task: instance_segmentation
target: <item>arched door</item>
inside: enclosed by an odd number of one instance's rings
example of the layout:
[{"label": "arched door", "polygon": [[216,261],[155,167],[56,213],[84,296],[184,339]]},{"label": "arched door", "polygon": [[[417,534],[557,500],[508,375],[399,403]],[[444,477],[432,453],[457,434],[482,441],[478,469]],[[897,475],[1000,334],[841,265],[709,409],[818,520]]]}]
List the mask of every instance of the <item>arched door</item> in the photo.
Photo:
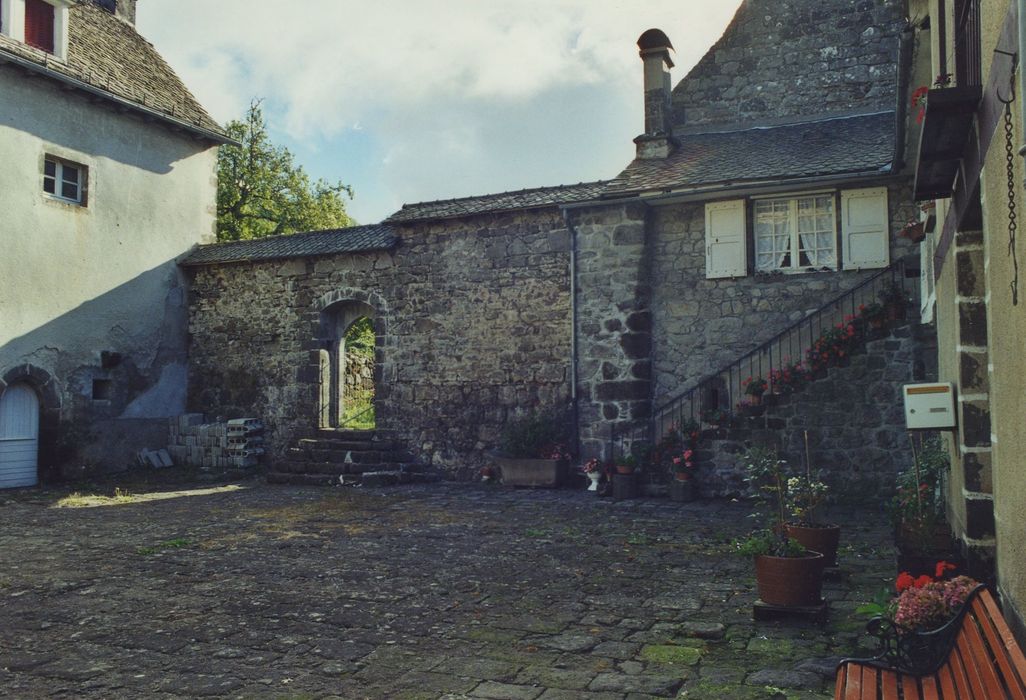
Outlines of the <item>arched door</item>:
[{"label": "arched door", "polygon": [[0,488],[8,488],[32,486],[38,484],[38,443],[40,406],[38,396],[28,384],[19,383],[10,385],[0,396]]}]

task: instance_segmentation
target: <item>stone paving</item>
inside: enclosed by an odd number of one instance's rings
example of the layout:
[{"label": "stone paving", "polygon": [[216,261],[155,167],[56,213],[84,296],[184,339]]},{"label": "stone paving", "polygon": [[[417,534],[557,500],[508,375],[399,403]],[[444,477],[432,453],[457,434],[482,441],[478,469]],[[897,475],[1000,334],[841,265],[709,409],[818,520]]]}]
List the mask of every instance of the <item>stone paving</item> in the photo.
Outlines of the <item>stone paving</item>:
[{"label": "stone paving", "polygon": [[269,486],[255,480],[217,488],[199,487],[93,507],[58,508],[52,491],[0,494],[0,696],[16,698],[352,698],[633,699],[648,698],[829,698],[835,658],[859,651],[862,625],[850,612],[892,576],[894,558],[882,517],[873,512],[843,514],[842,575],[825,586],[832,610],[826,627],[803,621],[753,623],[754,580],[750,561],[731,554],[729,540],[749,527],[749,505],[722,501],[679,504],[660,499],[613,502],[583,491],[532,491],[477,484],[442,484],[381,490]]}]

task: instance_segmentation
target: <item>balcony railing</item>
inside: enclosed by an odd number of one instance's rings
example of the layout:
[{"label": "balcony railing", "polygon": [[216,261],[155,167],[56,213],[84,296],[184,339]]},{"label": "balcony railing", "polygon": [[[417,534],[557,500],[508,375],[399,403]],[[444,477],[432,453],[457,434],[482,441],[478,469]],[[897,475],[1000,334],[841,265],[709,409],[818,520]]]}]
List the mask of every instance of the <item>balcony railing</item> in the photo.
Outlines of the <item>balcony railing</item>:
[{"label": "balcony railing", "polygon": [[982,82],[980,14],[980,0],[954,0],[955,26],[954,34],[956,75],[956,83],[959,87],[980,86]]}]

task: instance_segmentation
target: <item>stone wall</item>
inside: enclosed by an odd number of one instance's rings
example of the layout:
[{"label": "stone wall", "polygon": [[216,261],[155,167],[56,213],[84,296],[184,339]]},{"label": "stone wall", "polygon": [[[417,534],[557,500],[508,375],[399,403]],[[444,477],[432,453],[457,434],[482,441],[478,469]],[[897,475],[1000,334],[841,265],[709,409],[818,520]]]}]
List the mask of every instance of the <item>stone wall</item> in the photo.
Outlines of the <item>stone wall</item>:
[{"label": "stone wall", "polygon": [[824,481],[830,485],[835,498],[843,502],[862,502],[875,497],[881,503],[893,497],[896,473],[912,467],[912,455],[905,426],[902,386],[907,383],[937,380],[928,355],[936,352],[934,329],[924,326],[900,325],[884,337],[870,339],[851,357],[849,366],[829,368],[826,377],[812,382],[799,392],[778,397],[767,394],[761,415],[737,418],[724,439],[702,439],[698,450],[699,480],[704,495],[736,495],[746,491],[743,468],[737,459],[747,443],[775,444],[795,470],[802,468],[805,460],[804,434],[807,430],[812,468],[822,470]]},{"label": "stone wall", "polygon": [[673,92],[674,123],[678,126],[745,123],[839,112],[895,109],[897,35],[903,25],[905,3],[895,0],[746,0],[721,38]]},{"label": "stone wall", "polygon": [[228,416],[259,415],[265,420],[272,456],[281,454],[292,437],[317,428],[320,312],[336,301],[355,299],[374,307],[378,347],[375,360],[377,426],[395,432],[421,461],[469,475],[497,445],[500,427],[510,414],[535,407],[548,408],[565,401],[569,393],[571,319],[569,299],[569,235],[555,209],[408,225],[401,230],[402,243],[393,251],[192,268],[190,408]]},{"label": "stone wall", "polygon": [[[653,212],[652,261],[651,269],[653,336],[653,396],[657,405],[689,388],[699,380],[759,346],[785,328],[862,281],[875,271],[843,271],[778,275],[752,274],[742,278],[705,279],[705,220],[703,203],[659,208]],[[889,197],[892,236],[891,261],[916,251],[916,246],[894,234],[912,217],[911,194],[907,187],[891,187]]]}]

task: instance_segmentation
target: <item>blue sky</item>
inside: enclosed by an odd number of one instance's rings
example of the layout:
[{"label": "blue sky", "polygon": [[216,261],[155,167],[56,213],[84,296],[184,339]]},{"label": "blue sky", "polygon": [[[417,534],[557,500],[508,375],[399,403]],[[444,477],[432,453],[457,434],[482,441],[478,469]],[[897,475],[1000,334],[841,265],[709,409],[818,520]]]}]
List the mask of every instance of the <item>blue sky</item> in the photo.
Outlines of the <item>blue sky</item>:
[{"label": "blue sky", "polygon": [[643,128],[641,65],[635,41],[649,27],[663,28],[677,49],[673,78],[676,83],[724,31],[740,0],[712,3],[702,0],[455,0],[434,2],[329,0],[217,0],[141,0],[136,23],[216,119],[222,122],[242,116],[252,97],[262,98],[274,141],[288,147],[311,175],[352,185],[356,196],[347,208],[360,223],[377,222],[406,203],[600,179],[614,176],[633,157],[633,139]]}]

